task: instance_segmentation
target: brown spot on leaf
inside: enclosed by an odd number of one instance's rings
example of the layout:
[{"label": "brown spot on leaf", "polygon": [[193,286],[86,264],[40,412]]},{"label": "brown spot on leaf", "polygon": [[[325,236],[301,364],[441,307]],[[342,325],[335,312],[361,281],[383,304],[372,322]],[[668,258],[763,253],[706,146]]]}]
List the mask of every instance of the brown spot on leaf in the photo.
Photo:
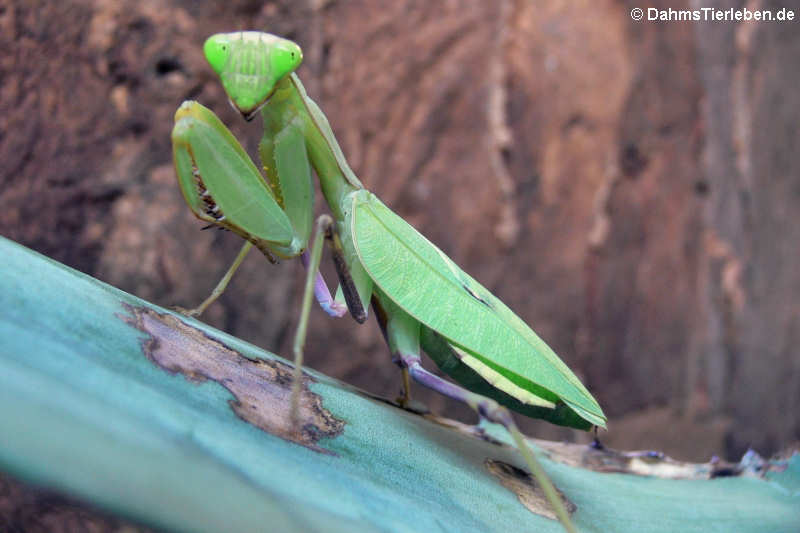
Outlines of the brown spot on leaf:
[{"label": "brown spot on leaf", "polygon": [[149,336],[141,342],[144,354],[158,366],[172,373],[180,373],[193,382],[214,381],[227,388],[236,399],[228,401],[235,413],[243,420],[269,433],[321,453],[333,453],[318,445],[319,439],[337,437],[344,430],[344,421],[336,418],[322,406],[322,398],[308,389],[313,377],[304,373],[300,399],[299,424],[292,424],[289,418],[289,407],[292,382],[292,367],[277,360],[250,359],[216,339],[185,323],[177,316],[167,313],[159,313],[151,309],[123,304],[131,314],[120,318]]},{"label": "brown spot on leaf", "polygon": [[[523,505],[533,513],[552,519],[557,520],[555,512],[549,504],[543,491],[534,478],[525,471],[505,462],[488,459],[484,463],[488,471],[498,479],[502,485],[516,494]],[[565,497],[563,493],[556,488],[557,492],[570,516],[577,510],[577,506]]]}]

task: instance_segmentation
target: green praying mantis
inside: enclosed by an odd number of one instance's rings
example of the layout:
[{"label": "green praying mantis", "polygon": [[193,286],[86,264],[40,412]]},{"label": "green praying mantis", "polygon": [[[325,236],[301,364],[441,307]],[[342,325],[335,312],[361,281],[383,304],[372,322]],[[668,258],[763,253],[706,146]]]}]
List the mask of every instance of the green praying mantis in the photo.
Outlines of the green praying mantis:
[{"label": "green praying mantis", "polygon": [[[182,193],[192,212],[206,223],[230,230],[246,239],[243,248],[212,294],[200,306],[187,313],[197,316],[222,293],[237,268],[254,245],[273,263],[279,258],[300,257],[307,270],[300,318],[294,342],[295,371],[290,416],[297,419],[304,344],[313,297],[330,316],[344,316],[348,311],[359,324],[365,321],[371,304],[395,363],[402,369],[404,392],[401,404],[409,401],[409,379],[467,404],[483,418],[506,427],[566,529],[573,531],[572,523],[553,487],[517,427],[508,409],[557,424],[582,429],[605,425],[607,419],[596,401],[571,371],[531,329],[505,305],[363,186],[347,164],[327,119],[294,72],[303,59],[301,48],[291,41],[262,32],[237,32],[211,36],[204,44],[205,57],[219,77],[232,104],[248,121],[260,112],[265,130],[259,147],[265,178],[226,126],[210,110],[193,101],[184,102],[176,112],[172,139],[175,168]],[[340,281],[334,298],[319,271],[324,242],[328,243]],[[313,220],[313,168],[330,211]],[[458,385],[441,378],[421,367],[422,350]]]}]

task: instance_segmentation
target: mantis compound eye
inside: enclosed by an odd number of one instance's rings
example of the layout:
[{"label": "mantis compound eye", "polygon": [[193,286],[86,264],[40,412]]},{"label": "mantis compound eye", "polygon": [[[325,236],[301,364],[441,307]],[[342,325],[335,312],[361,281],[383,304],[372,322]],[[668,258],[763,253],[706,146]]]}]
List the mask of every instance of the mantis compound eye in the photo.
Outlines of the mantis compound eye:
[{"label": "mantis compound eye", "polygon": [[222,73],[226,64],[230,53],[231,45],[229,38],[227,34],[218,34],[210,36],[205,42],[203,48],[205,57],[214,71],[218,74]]},{"label": "mantis compound eye", "polygon": [[269,53],[272,72],[276,80],[281,79],[298,68],[303,58],[302,51],[298,45],[291,41],[282,39],[282,40],[274,44]]}]

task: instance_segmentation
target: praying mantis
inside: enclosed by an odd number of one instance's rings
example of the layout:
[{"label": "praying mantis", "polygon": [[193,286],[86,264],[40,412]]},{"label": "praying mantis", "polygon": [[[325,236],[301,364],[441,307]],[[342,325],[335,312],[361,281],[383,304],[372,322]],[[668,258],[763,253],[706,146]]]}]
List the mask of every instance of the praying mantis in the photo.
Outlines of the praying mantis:
[{"label": "praying mantis", "polygon": [[[410,379],[471,406],[481,417],[506,427],[566,529],[575,531],[563,505],[507,409],[562,425],[582,429],[605,425],[606,418],[598,403],[557,355],[511,310],[363,186],[348,165],[326,117],[305,90],[295,71],[303,59],[302,49],[294,42],[266,33],[251,31],[212,35],[204,44],[205,57],[220,79],[233,106],[249,121],[260,112],[265,130],[259,148],[264,177],[226,126],[208,109],[193,101],[185,101],[176,112],[172,137],[174,161],[180,189],[194,215],[205,222],[231,231],[246,239],[242,249],[209,298],[188,313],[197,316],[220,295],[248,252],[255,246],[270,261],[300,257],[307,270],[300,318],[293,346],[295,366],[290,415],[296,421],[305,338],[313,297],[331,317],[350,313],[357,322],[364,323],[371,305],[395,363],[402,369],[404,392],[401,404],[408,402]],[[324,242],[330,248],[340,285],[333,298],[319,270]],[[313,220],[313,168],[330,211]],[[421,367],[422,350],[457,384],[447,381]]]}]

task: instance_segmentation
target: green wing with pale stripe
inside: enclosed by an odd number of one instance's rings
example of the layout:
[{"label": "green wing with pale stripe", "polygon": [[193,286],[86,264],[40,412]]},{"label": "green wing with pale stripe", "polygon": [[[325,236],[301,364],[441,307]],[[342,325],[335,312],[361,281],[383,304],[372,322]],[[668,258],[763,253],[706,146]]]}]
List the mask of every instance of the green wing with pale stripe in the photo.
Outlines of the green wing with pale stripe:
[{"label": "green wing with pale stripe", "polygon": [[[468,354],[461,361],[482,375],[496,373],[518,387],[554,404],[560,400],[590,423],[604,427],[606,419],[599,405],[571,371],[535,333],[501,301],[461,269],[440,250],[367,190],[353,192],[350,222],[358,256],[372,279],[403,310]],[[514,387],[506,387],[503,391],[513,396]]]}]

